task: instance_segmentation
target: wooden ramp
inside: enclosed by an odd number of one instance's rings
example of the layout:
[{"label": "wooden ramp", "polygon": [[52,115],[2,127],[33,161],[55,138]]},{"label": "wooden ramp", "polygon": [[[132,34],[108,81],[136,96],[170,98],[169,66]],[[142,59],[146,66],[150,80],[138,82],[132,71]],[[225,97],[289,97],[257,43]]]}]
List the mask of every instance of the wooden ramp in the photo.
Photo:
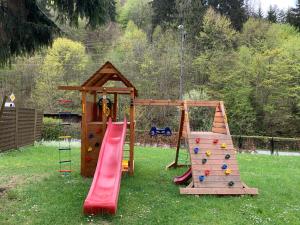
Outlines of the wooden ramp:
[{"label": "wooden ramp", "polygon": [[241,181],[238,166],[235,149],[234,148],[228,125],[223,102],[220,102],[216,107],[215,115],[213,125],[212,132],[191,132],[190,128],[188,110],[188,104],[184,103],[184,116],[182,124],[182,135],[188,140],[189,150],[191,160],[192,180],[190,184],[185,188],[180,188],[180,193],[183,194],[208,195],[244,195],[246,194],[255,195],[259,194],[257,188],[250,188]]}]

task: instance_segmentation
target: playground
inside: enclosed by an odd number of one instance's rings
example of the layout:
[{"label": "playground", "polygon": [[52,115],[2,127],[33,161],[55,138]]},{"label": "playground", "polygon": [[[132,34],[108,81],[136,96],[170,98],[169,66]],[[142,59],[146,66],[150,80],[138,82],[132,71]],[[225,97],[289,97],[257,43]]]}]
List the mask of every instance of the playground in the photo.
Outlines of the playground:
[{"label": "playground", "polygon": [[184,172],[187,168],[180,168],[176,170],[165,170],[165,165],[174,159],[174,150],[169,149],[136,147],[135,157],[136,161],[135,177],[127,176],[123,177],[121,184],[118,211],[115,216],[108,215],[88,217],[82,214],[82,205],[92,181],[91,177],[87,179],[80,176],[80,146],[73,148],[73,173],[70,179],[57,175],[57,146],[42,146],[29,147],[1,154],[0,161],[0,173],[2,188],[7,188],[0,196],[0,222],[7,225],[22,224],[59,224],[63,225],[72,224],[177,224],[235,224],[239,225],[248,224],[299,224],[299,203],[300,193],[297,188],[300,184],[299,157],[283,156],[272,156],[239,154],[238,159],[242,179],[248,184],[259,188],[260,193],[257,197],[246,196],[240,197],[192,196],[180,195],[177,186],[172,183],[172,177]]}]

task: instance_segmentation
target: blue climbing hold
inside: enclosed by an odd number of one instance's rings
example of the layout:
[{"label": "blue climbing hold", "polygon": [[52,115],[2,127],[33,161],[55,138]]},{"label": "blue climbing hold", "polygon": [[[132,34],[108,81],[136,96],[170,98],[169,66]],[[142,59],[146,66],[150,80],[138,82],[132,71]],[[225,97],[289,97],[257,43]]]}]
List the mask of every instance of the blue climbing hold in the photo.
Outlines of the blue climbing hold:
[{"label": "blue climbing hold", "polygon": [[202,182],[203,182],[205,178],[206,177],[202,175],[200,176],[199,177],[199,181]]},{"label": "blue climbing hold", "polygon": [[227,169],[228,165],[227,167],[227,164],[223,164],[221,168],[223,169]]},{"label": "blue climbing hold", "polygon": [[199,150],[199,148],[197,147],[194,148],[194,153],[197,154],[198,154]]}]

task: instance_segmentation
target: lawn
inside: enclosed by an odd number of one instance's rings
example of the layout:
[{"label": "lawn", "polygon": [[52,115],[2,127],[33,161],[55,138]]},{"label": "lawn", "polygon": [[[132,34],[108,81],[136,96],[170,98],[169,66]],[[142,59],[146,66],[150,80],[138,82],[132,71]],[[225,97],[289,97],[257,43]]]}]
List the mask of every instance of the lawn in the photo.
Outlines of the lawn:
[{"label": "lawn", "polygon": [[201,197],[180,195],[178,187],[172,183],[172,177],[184,173],[184,168],[173,170],[165,170],[165,166],[173,160],[174,151],[165,149],[136,147],[135,168],[135,177],[124,176],[122,180],[117,216],[107,216],[87,217],[82,214],[82,206],[92,180],[83,178],[79,174],[79,148],[75,148],[72,153],[74,174],[69,178],[59,176],[57,172],[58,166],[58,153],[55,147],[35,146],[0,154],[0,196],[0,224],[6,225],[25,224],[57,225],[98,224],[203,224],[225,225],[262,224],[300,224],[300,157],[280,156],[250,155],[242,154],[238,157],[242,179],[250,186],[259,188],[260,195],[253,197],[249,196],[237,197],[221,197],[211,196]]}]

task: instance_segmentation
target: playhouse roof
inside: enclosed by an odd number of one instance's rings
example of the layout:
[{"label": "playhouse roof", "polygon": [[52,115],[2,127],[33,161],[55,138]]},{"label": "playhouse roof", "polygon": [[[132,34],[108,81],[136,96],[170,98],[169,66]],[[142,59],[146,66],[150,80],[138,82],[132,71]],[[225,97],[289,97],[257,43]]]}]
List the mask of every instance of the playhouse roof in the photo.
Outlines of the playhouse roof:
[{"label": "playhouse roof", "polygon": [[92,76],[81,85],[83,87],[101,87],[106,83],[109,81],[120,81],[127,87],[129,87],[134,88],[135,96],[137,96],[137,90],[131,82],[124,76],[122,74],[113,64],[108,61],[105,64],[99,68]]}]

